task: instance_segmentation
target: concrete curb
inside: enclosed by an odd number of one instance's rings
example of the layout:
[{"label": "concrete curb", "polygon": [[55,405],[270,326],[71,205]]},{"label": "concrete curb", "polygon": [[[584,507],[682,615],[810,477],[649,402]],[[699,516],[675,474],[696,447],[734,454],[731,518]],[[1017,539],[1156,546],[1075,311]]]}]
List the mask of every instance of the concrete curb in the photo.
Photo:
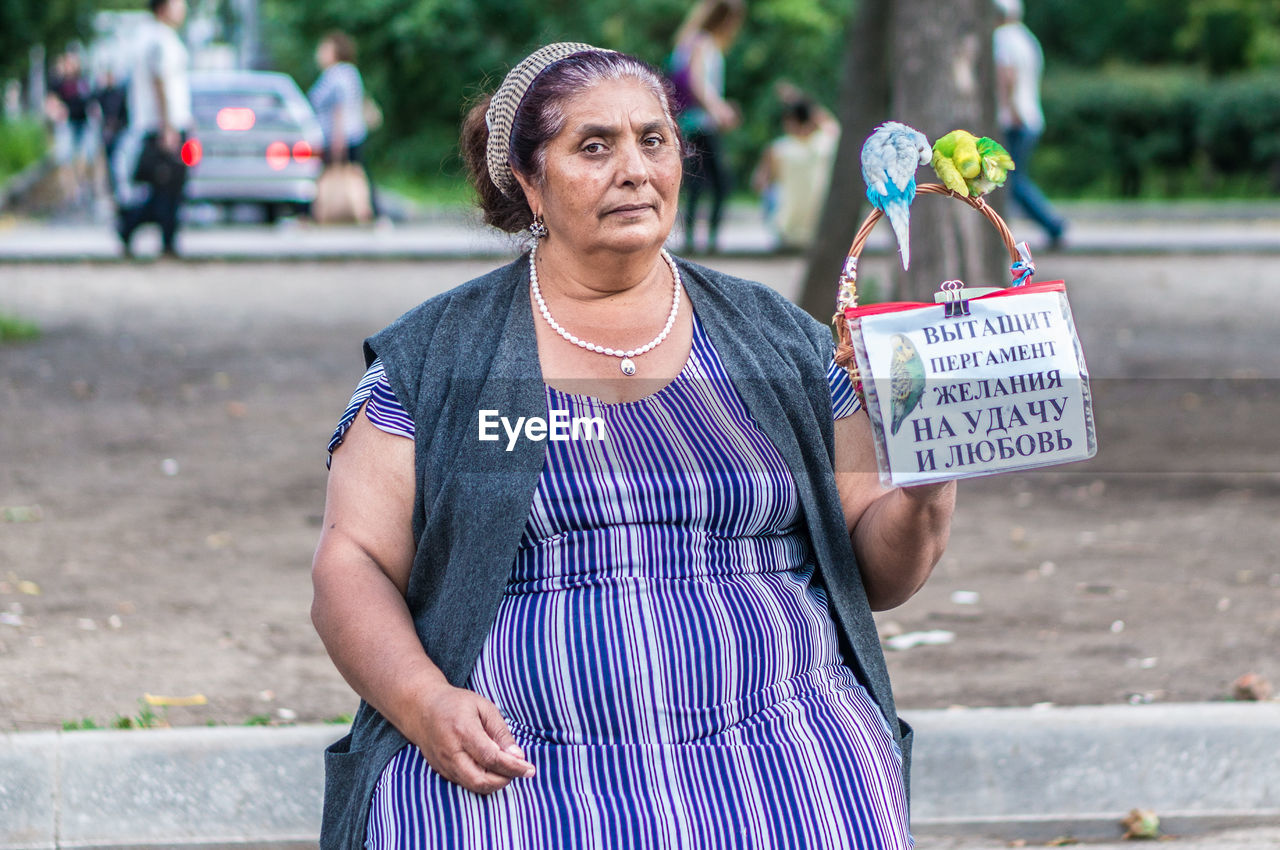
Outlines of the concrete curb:
[{"label": "concrete curb", "polygon": [[1157,811],[1169,832],[1188,833],[1244,824],[1280,824],[1280,702],[1186,704],[1035,709],[975,709],[903,713],[916,729],[916,756],[913,766],[913,828],[920,834],[979,834],[1045,840],[1064,834],[1098,838],[1120,837],[1119,820],[1134,807]]},{"label": "concrete curb", "polygon": [[[917,731],[913,791],[913,825],[919,835],[987,835],[1034,840],[1069,834],[1081,837],[1117,837],[1120,818],[1133,807],[1156,809],[1169,831],[1185,833],[1280,821],[1280,703],[969,710],[905,712]],[[323,748],[343,732],[333,725],[278,728],[206,728],[119,732],[36,732],[0,736],[0,850],[182,848],[315,848],[321,802]]]},{"label": "concrete curb", "polygon": [[23,733],[0,737],[0,850],[45,850],[49,848],[232,847],[315,848],[323,784],[322,748],[343,734],[335,725],[278,728],[204,728],[118,732],[105,731]]}]

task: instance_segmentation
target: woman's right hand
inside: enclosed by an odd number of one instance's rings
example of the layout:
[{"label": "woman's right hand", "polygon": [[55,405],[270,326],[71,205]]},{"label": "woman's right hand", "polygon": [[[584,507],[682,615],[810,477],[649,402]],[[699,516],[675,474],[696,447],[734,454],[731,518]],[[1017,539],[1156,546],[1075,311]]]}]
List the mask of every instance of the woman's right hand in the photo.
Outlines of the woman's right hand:
[{"label": "woman's right hand", "polygon": [[473,691],[445,684],[438,687],[423,701],[420,732],[415,741],[429,765],[444,778],[477,794],[489,794],[506,786],[512,778],[533,777],[535,769],[516,742],[496,705]]}]

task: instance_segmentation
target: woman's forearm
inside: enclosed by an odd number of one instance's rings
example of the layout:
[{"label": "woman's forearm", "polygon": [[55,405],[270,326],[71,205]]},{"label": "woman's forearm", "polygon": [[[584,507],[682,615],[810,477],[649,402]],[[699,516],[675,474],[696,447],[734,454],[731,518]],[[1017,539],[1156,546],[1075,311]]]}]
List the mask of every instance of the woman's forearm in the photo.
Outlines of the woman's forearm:
[{"label": "woman's forearm", "polygon": [[854,529],[852,540],[872,610],[886,610],[902,604],[924,584],[945,549],[955,504],[956,483],[950,482],[944,484],[895,489],[883,494],[869,505]]},{"label": "woman's forearm", "polygon": [[430,693],[448,684],[442,672],[426,654],[417,635],[404,598],[386,574],[353,546],[339,544],[319,548],[313,568],[314,597],[312,607],[312,621],[336,667],[354,690],[412,740],[416,740],[422,708]]}]

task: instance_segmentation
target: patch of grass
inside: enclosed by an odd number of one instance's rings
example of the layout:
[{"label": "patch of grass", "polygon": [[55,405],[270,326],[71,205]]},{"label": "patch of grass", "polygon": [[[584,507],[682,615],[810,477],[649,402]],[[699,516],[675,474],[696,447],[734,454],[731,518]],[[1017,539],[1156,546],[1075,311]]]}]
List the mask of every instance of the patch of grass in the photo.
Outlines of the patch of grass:
[{"label": "patch of grass", "polygon": [[34,323],[21,318],[0,312],[0,343],[31,340],[37,338],[40,334],[40,328]]},{"label": "patch of grass", "polygon": [[123,730],[166,728],[170,725],[164,713],[157,713],[143,700],[139,700],[140,711],[134,716],[117,714],[113,720],[105,726],[100,724],[92,718],[86,717],[79,720],[69,720],[63,721],[62,726],[63,731],[82,731],[108,729]]},{"label": "patch of grass", "polygon": [[163,714],[158,714],[144,700],[139,700],[140,710],[136,716],[117,715],[111,724],[111,728],[123,730],[134,729],[147,729],[168,727],[169,723]]},{"label": "patch of grass", "polygon": [[41,122],[27,119],[9,121],[0,118],[0,184],[21,171],[44,156],[48,146],[47,136]]},{"label": "patch of grass", "polygon": [[255,714],[246,719],[244,726],[268,726],[272,725],[272,717],[268,714]]},{"label": "patch of grass", "polygon": [[378,185],[404,197],[415,204],[428,208],[447,209],[470,208],[474,203],[474,193],[463,177],[453,178],[438,175],[427,178],[404,172],[389,172],[376,174]]},{"label": "patch of grass", "polygon": [[71,720],[63,721],[62,726],[62,731],[82,731],[97,730],[102,728],[98,723],[91,718],[86,717],[79,720]]},{"label": "patch of grass", "polygon": [[324,722],[327,724],[338,725],[350,725],[353,720],[353,716],[348,713],[344,713],[326,719]]}]

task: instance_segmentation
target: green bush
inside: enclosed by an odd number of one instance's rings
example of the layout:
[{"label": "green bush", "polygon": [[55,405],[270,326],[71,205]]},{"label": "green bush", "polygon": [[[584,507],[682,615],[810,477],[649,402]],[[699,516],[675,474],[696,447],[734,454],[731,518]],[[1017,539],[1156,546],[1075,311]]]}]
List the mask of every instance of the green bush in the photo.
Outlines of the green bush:
[{"label": "green bush", "polygon": [[46,134],[41,124],[37,121],[26,120],[8,121],[0,119],[0,182],[21,171],[44,156],[48,144]]},{"label": "green bush", "polygon": [[1044,89],[1046,133],[1035,163],[1036,180],[1056,196],[1180,197],[1231,194],[1261,195],[1274,193],[1280,169],[1280,72],[1259,72],[1212,78],[1196,70],[1112,68],[1095,71],[1058,71],[1046,77]]}]

